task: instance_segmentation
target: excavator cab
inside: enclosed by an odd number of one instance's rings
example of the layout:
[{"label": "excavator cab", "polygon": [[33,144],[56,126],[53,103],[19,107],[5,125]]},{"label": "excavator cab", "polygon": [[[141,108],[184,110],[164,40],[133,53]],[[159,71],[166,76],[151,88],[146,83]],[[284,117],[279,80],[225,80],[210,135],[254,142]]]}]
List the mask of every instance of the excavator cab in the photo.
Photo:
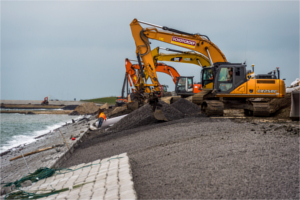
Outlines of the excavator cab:
[{"label": "excavator cab", "polygon": [[48,97],[45,97],[43,101],[42,100],[41,105],[48,105],[49,104]]},{"label": "excavator cab", "polygon": [[193,77],[195,76],[181,76],[177,78],[176,86],[175,87],[175,91],[177,95],[181,95],[183,97],[191,96],[192,95],[201,91],[202,91],[202,85],[200,83],[194,84]]},{"label": "excavator cab", "polygon": [[226,63],[228,64],[220,65],[215,67],[216,71],[216,79],[214,79],[214,89],[218,92],[216,93],[228,94],[230,93],[243,83],[247,82],[246,71],[246,65],[240,64],[230,63]]},{"label": "excavator cab", "polygon": [[179,76],[181,77],[178,77],[176,84],[175,91],[177,94],[178,95],[185,96],[193,93],[193,76],[187,77],[183,76]]},{"label": "excavator cab", "polygon": [[284,81],[280,79],[279,69],[277,69],[277,77],[275,74],[275,70],[267,74],[259,74],[252,78],[248,79],[247,74],[249,74],[246,69],[246,65],[239,63],[215,63],[213,68],[215,76],[213,86],[214,91],[218,97],[227,97],[231,96],[252,98],[253,97],[284,97],[285,93],[285,86]]}]

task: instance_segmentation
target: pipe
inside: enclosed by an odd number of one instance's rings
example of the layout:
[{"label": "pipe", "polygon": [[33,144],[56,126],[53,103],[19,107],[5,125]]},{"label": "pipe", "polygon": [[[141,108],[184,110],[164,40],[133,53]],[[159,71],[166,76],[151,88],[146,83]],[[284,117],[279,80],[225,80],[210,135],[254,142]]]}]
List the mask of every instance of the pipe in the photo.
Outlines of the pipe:
[{"label": "pipe", "polygon": [[208,48],[207,46],[206,48],[205,48],[208,54],[209,58],[209,59],[211,66],[213,66],[213,62],[210,55]]},{"label": "pipe", "polygon": [[161,28],[162,30],[163,26],[157,25],[150,23],[138,20],[137,19],[138,22],[144,24],[152,26],[159,28]]},{"label": "pipe", "polygon": [[161,47],[159,47],[159,49],[163,49],[163,50],[175,52],[180,53],[185,53],[187,52],[183,51],[167,48]]},{"label": "pipe", "polygon": [[[121,98],[124,99],[124,95],[125,87],[127,76],[126,72],[125,71],[125,75],[122,88],[121,94]],[[127,82],[128,84],[128,81]]]},{"label": "pipe", "polygon": [[198,63],[200,66],[201,68],[202,66],[200,62],[199,59],[196,59]]},{"label": "pipe", "polygon": [[205,37],[210,41],[209,37],[208,36],[197,33],[193,34],[194,33],[189,33],[175,29],[164,26],[157,25],[150,23],[138,20],[136,20],[140,23],[148,25],[159,28],[161,28],[161,29],[173,32],[181,34],[190,35],[192,36],[197,35]]},{"label": "pipe", "polygon": [[127,96],[125,97],[128,97],[128,95],[130,92],[129,91],[129,87],[128,82],[129,82],[127,74],[126,75],[127,88]]},{"label": "pipe", "polygon": [[128,116],[126,115],[128,114],[124,115],[108,119],[105,121],[104,120],[100,129],[106,128],[110,126],[111,126],[119,121],[126,116]]}]

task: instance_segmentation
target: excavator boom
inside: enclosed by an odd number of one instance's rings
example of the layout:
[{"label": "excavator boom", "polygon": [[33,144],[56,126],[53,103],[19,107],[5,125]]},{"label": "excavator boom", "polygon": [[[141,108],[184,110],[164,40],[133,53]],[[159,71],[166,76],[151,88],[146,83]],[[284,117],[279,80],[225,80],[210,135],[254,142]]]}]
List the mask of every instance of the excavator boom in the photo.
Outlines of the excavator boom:
[{"label": "excavator boom", "polygon": [[[198,65],[202,66],[212,66],[214,62],[227,62],[225,55],[221,51],[214,43],[210,41],[208,37],[203,35],[197,34],[192,34],[161,26],[159,26],[144,22],[134,19],[130,25],[133,37],[135,41],[136,47],[137,58],[139,62],[142,77],[145,77],[145,81],[138,79],[138,82],[142,83],[146,88],[145,93],[150,92],[149,86],[154,86],[155,91],[160,92],[159,84],[157,78],[155,67],[155,60],[151,51],[149,39],[153,39],[178,46],[186,48],[196,52],[197,53],[189,53],[195,57],[196,57],[201,55],[201,59],[196,59],[194,58]],[[147,24],[157,28],[148,28],[144,29],[140,24],[141,23]],[[144,84],[150,76],[152,84]],[[164,31],[156,29],[158,28],[165,30]],[[178,58],[174,58],[174,61],[178,60]],[[143,61],[144,67],[141,66]],[[157,59],[160,59],[158,55]],[[141,57],[142,63],[140,60]],[[202,65],[201,60],[203,63]]]},{"label": "excavator boom", "polygon": [[[199,53],[188,51],[180,51],[172,49],[159,47],[156,47],[156,48],[152,50],[152,54],[154,61],[154,62],[156,65],[157,61],[161,61],[178,62],[182,63],[199,65],[201,67],[206,67],[210,66],[210,62],[208,58],[204,55]],[[159,49],[162,49],[168,51],[177,52],[175,53],[169,54],[161,53],[160,54]]]},{"label": "excavator boom", "polygon": [[[198,34],[192,34],[180,31],[163,26],[159,26],[151,24],[152,26],[157,28],[149,28],[143,29],[139,23],[149,24],[151,23],[147,23],[134,19],[130,24],[133,36],[136,42],[137,46],[137,50],[143,48],[147,51],[145,53],[150,53],[150,48],[148,39],[152,39],[182,47],[198,52],[206,56],[211,61],[211,65],[216,62],[228,62],[225,56],[219,48],[214,43],[210,41],[208,37]],[[163,31],[156,29],[159,28],[163,29],[168,31]],[[142,42],[145,41],[145,43]]]}]

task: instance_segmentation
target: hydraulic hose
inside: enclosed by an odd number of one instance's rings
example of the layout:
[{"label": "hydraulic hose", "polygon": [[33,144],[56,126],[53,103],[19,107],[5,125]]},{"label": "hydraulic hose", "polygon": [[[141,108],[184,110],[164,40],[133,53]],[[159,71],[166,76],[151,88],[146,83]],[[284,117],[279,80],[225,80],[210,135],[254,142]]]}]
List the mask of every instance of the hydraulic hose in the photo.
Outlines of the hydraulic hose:
[{"label": "hydraulic hose", "polygon": [[161,97],[162,93],[163,93],[163,89],[160,83],[158,82],[161,89],[160,95],[157,97]]},{"label": "hydraulic hose", "polygon": [[162,29],[165,30],[181,34],[190,35],[192,36],[197,35],[205,37],[210,41],[209,37],[208,36],[197,33],[195,34],[189,33],[175,29],[166,27],[167,26],[163,26]]},{"label": "hydraulic hose", "polygon": [[137,57],[137,59],[140,67],[141,73],[141,75],[144,79],[145,75],[143,69],[143,67],[140,59],[140,55],[138,52]]},{"label": "hydraulic hose", "polygon": [[143,32],[144,32],[144,29],[142,29],[140,33],[141,40],[143,41],[145,45],[141,45],[144,46],[147,48],[147,49],[145,53],[143,54],[139,54],[142,56],[146,55],[150,52],[149,43],[148,44],[147,39]]}]

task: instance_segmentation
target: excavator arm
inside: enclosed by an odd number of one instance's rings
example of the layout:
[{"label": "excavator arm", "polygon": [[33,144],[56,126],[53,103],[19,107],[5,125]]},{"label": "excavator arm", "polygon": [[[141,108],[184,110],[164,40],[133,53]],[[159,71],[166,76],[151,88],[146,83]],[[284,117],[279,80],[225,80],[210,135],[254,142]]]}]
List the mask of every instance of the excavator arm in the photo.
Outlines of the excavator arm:
[{"label": "excavator arm", "polygon": [[[162,61],[177,62],[189,64],[193,64],[197,65],[201,67],[206,67],[210,66],[210,62],[208,58],[204,55],[202,54],[189,51],[180,51],[167,48],[157,47],[156,48],[152,50],[152,54],[154,61],[155,65],[157,62],[158,61]],[[163,49],[167,51],[168,51],[177,52],[175,53],[169,54],[161,53],[160,54],[159,49]]]},{"label": "excavator arm", "polygon": [[[139,79],[136,75],[136,70],[140,71],[140,67],[139,64],[133,64],[128,60],[130,59],[126,59],[125,61],[126,73],[131,87],[134,86],[137,90],[139,86],[138,79]],[[175,84],[176,84],[177,78],[181,76],[180,75],[175,68],[172,67],[164,64],[162,63],[157,63],[155,66],[156,72],[159,72],[167,74],[171,76],[174,83]]]},{"label": "excavator arm", "polygon": [[[145,91],[146,93],[150,92],[149,86],[153,86],[155,90],[155,91],[160,93],[161,92],[157,78],[155,67],[153,59],[151,52],[151,48],[150,47],[148,38],[144,37],[142,33],[143,29],[140,25],[133,25],[135,26],[131,26],[131,29],[133,37],[135,41],[137,58],[139,63],[142,78],[145,78],[145,82],[146,81],[150,78],[152,82],[152,84],[143,83],[143,85],[141,85],[147,89]],[[141,57],[142,61],[140,59]],[[143,66],[142,64],[143,61]]]},{"label": "excavator arm", "polygon": [[[228,62],[225,56],[219,48],[214,43],[210,41],[208,37],[203,35],[198,34],[194,34],[188,33],[163,26],[160,26],[144,22],[134,19],[130,24],[133,36],[136,43],[137,53],[141,53],[140,54],[143,59],[147,60],[147,64],[151,64],[151,62],[148,62],[149,57],[152,57],[149,54],[151,50],[150,46],[149,39],[157,40],[163,42],[181,47],[186,48],[199,53],[205,56],[209,59],[211,66],[217,62]],[[140,23],[150,25],[153,27],[143,29]],[[158,30],[157,28],[163,29],[164,31]]]},{"label": "excavator arm", "polygon": [[[214,63],[221,62],[228,62],[225,56],[222,52],[207,36],[198,34],[194,34],[188,33],[174,29],[163,26],[160,26],[140,21],[134,19],[130,25],[133,37],[135,41],[136,47],[137,59],[138,59],[141,71],[141,76],[146,78],[144,82],[147,82],[148,78],[150,77],[152,84],[143,83],[143,86],[147,86],[145,92],[150,91],[148,86],[154,86],[154,91],[160,92],[160,86],[159,88],[155,67],[155,62],[151,49],[149,39],[157,40],[163,42],[185,48],[193,51],[197,53],[202,56],[202,60],[209,61],[209,66],[213,66]],[[141,23],[146,24],[152,26],[151,28],[144,28],[140,25]],[[199,66],[207,66],[208,63],[202,64],[196,60]],[[142,62],[144,63],[144,67],[142,67]],[[156,28],[163,29],[163,31],[158,29]]]}]

